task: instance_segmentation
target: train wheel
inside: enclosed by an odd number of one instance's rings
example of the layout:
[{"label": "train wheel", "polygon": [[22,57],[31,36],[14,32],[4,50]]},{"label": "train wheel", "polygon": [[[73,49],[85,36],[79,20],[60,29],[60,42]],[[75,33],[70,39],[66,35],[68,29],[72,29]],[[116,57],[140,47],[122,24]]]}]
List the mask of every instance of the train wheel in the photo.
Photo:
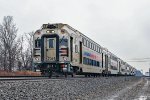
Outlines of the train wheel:
[{"label": "train wheel", "polygon": [[48,74],[48,77],[51,78],[52,76],[52,72],[51,70]]},{"label": "train wheel", "polygon": [[68,74],[66,72],[65,74],[65,78],[67,78]]},{"label": "train wheel", "polygon": [[47,76],[50,78],[53,76],[51,75]]},{"label": "train wheel", "polygon": [[86,77],[89,75],[85,74],[85,78]]},{"label": "train wheel", "polygon": [[75,77],[75,73],[71,73],[73,74],[70,76]]},{"label": "train wheel", "polygon": [[103,78],[105,75],[104,70],[102,73]]}]

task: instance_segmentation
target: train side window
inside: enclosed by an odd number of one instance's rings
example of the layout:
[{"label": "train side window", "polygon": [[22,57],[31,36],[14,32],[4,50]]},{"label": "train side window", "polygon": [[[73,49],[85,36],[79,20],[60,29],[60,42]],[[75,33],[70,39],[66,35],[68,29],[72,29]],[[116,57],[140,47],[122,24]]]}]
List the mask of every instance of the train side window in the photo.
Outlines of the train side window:
[{"label": "train side window", "polygon": [[85,42],[86,42],[84,38],[82,38],[83,44],[85,47]]},{"label": "train side window", "polygon": [[95,43],[93,46],[93,50],[95,50]]},{"label": "train side window", "polygon": [[89,65],[92,65],[92,61],[93,60],[89,59]]},{"label": "train side window", "polygon": [[89,65],[93,64],[92,63],[92,60],[90,58],[89,60]]},{"label": "train side window", "polygon": [[95,44],[93,44],[93,51],[95,47]]},{"label": "train side window", "polygon": [[96,52],[98,52],[98,49],[96,45]]},{"label": "train side window", "polygon": [[90,41],[88,41],[88,48],[90,48]]},{"label": "train side window", "polygon": [[87,59],[87,64],[88,66],[90,62],[88,58]]},{"label": "train side window", "polygon": [[86,47],[88,47],[88,40],[86,40]]},{"label": "train side window", "polygon": [[101,48],[99,48],[99,53],[103,53],[101,51]]},{"label": "train side window", "polygon": [[86,59],[87,58],[83,57],[83,64],[86,64]]},{"label": "train side window", "polygon": [[75,45],[75,52],[78,53],[78,45]]},{"label": "train side window", "polygon": [[54,39],[49,39],[49,48],[54,48]]},{"label": "train side window", "polygon": [[87,57],[86,59],[86,63],[88,66],[89,62],[89,59]]},{"label": "train side window", "polygon": [[102,49],[100,47],[100,53],[102,53]]},{"label": "train side window", "polygon": [[84,46],[86,46],[86,39],[84,39]]},{"label": "train side window", "polygon": [[35,48],[39,48],[41,45],[41,39],[36,39],[35,42]]},{"label": "train side window", "polygon": [[91,48],[91,41],[90,43],[90,50]]},{"label": "train side window", "polygon": [[90,48],[91,50],[91,45],[92,45],[90,41]]},{"label": "train side window", "polygon": [[97,51],[99,54],[100,50],[99,45],[97,48]]},{"label": "train side window", "polygon": [[95,59],[95,66],[97,66],[97,61]]},{"label": "train side window", "polygon": [[82,38],[82,42],[84,45],[84,38]]},{"label": "train side window", "polygon": [[93,43],[92,49],[94,50],[94,45]]},{"label": "train side window", "polygon": [[93,51],[95,47],[95,44],[93,44]]},{"label": "train side window", "polygon": [[96,61],[94,59],[94,66],[96,66]]},{"label": "train side window", "polygon": [[83,42],[85,42],[84,38],[82,38],[83,46],[85,43]]},{"label": "train side window", "polygon": [[91,60],[91,64],[93,67],[93,60]]},{"label": "train side window", "polygon": [[97,61],[97,65],[99,68],[99,61]]}]

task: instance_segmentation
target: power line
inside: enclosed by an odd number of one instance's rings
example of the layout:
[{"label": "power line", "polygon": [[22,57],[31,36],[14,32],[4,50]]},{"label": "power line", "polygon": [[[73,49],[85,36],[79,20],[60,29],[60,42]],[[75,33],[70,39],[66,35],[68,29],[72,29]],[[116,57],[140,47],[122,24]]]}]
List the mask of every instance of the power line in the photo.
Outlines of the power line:
[{"label": "power line", "polygon": [[148,57],[144,58],[135,58],[127,60],[127,62],[150,62],[150,58]]},{"label": "power line", "polygon": [[134,58],[129,60],[150,60],[150,58],[148,57],[146,58]]},{"label": "power line", "polygon": [[140,60],[142,61],[126,61],[129,62],[150,62],[150,61],[144,61]]}]

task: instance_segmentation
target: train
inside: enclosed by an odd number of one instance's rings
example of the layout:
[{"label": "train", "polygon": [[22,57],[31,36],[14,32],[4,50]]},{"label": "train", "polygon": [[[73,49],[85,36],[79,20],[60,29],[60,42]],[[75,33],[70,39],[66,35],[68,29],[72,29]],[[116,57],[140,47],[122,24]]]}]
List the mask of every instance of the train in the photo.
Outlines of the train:
[{"label": "train", "polygon": [[39,69],[40,70],[42,75],[50,77],[55,76],[59,76],[64,75],[66,78],[69,74],[73,77],[76,75],[85,75],[85,77],[96,76],[108,76],[112,75],[119,76],[134,76],[135,74],[136,69],[132,66],[127,63],[108,50],[108,49],[103,47],[82,33],[67,24],[59,23],[48,24],[50,23],[46,24],[43,24],[41,28],[37,30],[36,31],[33,36],[33,61],[35,68]]}]

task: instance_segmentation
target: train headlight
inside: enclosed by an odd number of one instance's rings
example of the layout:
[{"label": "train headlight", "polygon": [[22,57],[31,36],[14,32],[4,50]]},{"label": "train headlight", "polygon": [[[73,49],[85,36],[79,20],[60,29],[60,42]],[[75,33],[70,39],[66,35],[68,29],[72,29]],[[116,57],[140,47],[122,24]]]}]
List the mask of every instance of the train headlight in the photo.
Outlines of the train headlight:
[{"label": "train headlight", "polygon": [[52,29],[51,33],[55,33],[54,29],[53,31]]},{"label": "train headlight", "polygon": [[50,30],[47,30],[46,33],[50,33]]},{"label": "train headlight", "polygon": [[55,31],[53,30],[47,30],[46,33],[55,33]]}]

